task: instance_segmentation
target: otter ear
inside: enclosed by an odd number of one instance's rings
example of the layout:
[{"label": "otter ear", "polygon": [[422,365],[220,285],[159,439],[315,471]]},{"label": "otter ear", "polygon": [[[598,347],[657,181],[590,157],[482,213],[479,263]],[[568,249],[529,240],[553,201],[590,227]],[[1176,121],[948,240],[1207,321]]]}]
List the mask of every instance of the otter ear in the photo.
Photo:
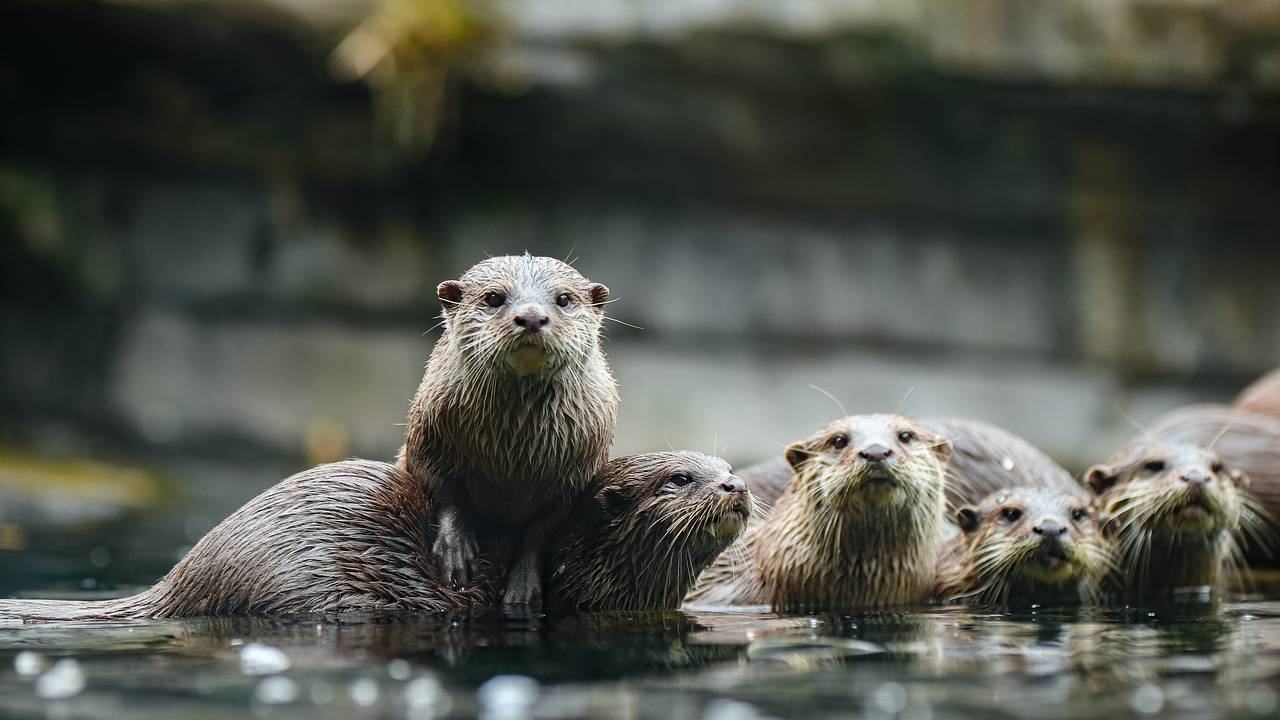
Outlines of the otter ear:
[{"label": "otter ear", "polygon": [[610,292],[608,287],[601,283],[592,283],[589,290],[592,304],[599,309],[609,299]]},{"label": "otter ear", "polygon": [[786,448],[785,457],[787,461],[793,469],[798,469],[800,465],[811,455],[810,451],[800,443],[794,443]]},{"label": "otter ear", "polygon": [[931,443],[930,448],[934,453],[942,464],[947,464],[952,456],[953,450],[953,446],[952,442],[944,437],[935,435]]},{"label": "otter ear", "polygon": [[971,534],[977,530],[980,524],[980,516],[978,511],[972,507],[961,507],[956,514],[956,521],[960,528],[967,534]]},{"label": "otter ear", "polygon": [[613,486],[604,487],[599,496],[599,503],[601,507],[607,515],[612,516],[620,515],[626,512],[628,504],[628,499],[620,487]]},{"label": "otter ear", "polygon": [[461,302],[463,294],[463,287],[460,281],[454,280],[448,280],[439,284],[437,288],[437,296],[446,312],[451,310]]},{"label": "otter ear", "polygon": [[1119,477],[1113,468],[1103,465],[1094,465],[1086,472],[1085,479],[1085,484],[1097,495],[1101,495],[1117,483]]},{"label": "otter ear", "polygon": [[1241,489],[1248,489],[1251,484],[1251,479],[1248,474],[1240,470],[1232,468],[1228,471],[1228,475],[1236,486]]}]

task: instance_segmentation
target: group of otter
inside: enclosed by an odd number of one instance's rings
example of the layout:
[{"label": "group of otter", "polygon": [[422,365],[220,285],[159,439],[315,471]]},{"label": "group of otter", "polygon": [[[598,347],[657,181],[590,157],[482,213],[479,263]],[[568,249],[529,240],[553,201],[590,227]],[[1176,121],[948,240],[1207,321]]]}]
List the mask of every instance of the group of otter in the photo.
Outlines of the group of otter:
[{"label": "group of otter", "polygon": [[558,260],[526,255],[487,259],[437,288],[445,321],[408,415],[405,443],[395,464],[354,460],[313,467],[262,492],[212,530],[157,584],[133,596],[103,601],[0,600],[0,617],[28,621],[338,612],[356,610],[483,612],[507,604],[555,612],[673,609],[686,603],[767,605],[779,611],[851,610],[927,602],[1024,603],[1158,602],[1186,588],[1221,590],[1249,563],[1266,563],[1280,496],[1280,371],[1254,385],[1232,406],[1191,406],[1162,418],[1109,461],[1089,469],[1082,483],[1021,437],[968,419],[914,420],[895,415],[844,416],[786,449],[784,456],[734,475],[726,461],[694,452],[664,452],[607,459],[617,419],[618,391],[600,344],[608,290]]}]

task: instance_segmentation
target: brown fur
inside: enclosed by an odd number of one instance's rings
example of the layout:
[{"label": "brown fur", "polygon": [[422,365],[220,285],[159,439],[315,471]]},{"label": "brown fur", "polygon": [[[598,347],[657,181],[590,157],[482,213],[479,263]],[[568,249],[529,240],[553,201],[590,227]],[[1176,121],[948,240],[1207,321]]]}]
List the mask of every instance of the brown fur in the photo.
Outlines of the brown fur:
[{"label": "brown fur", "polygon": [[[536,601],[541,536],[568,510],[574,499],[606,461],[616,423],[618,399],[615,382],[600,346],[600,332],[608,289],[587,280],[568,265],[555,259],[527,256],[491,258],[472,267],[456,281],[443,282],[438,290],[444,309],[444,332],[435,346],[410,409],[400,465],[422,481],[437,499],[443,529],[434,550],[449,575],[466,581],[477,541],[506,537],[525,542],[508,581],[508,601]],[[549,321],[542,332],[531,334],[514,323],[524,307],[541,311]],[[516,369],[521,352],[540,347],[543,367]],[[486,302],[488,293],[499,293],[506,301],[496,309]],[[571,298],[567,308],[556,305],[561,292]]]},{"label": "brown fur", "polygon": [[1098,597],[1103,580],[1111,569],[1110,545],[1103,538],[1092,496],[1081,487],[1061,491],[1038,486],[1009,488],[990,494],[976,505],[957,510],[957,522],[963,535],[948,547],[938,567],[936,597],[948,602],[1064,604],[1093,601]]},{"label": "brown fur", "polygon": [[[262,493],[213,529],[158,583],[135,596],[104,601],[0,600],[0,617],[36,621],[254,615],[392,610],[482,612],[493,606],[499,574],[489,552],[481,556],[482,578],[468,590],[455,590],[439,576],[425,531],[431,509],[416,478],[387,463],[353,460],[316,467],[291,477]],[[700,571],[743,530],[751,498],[722,459],[683,452],[628,456],[609,462],[576,505],[573,517],[553,533],[549,552],[557,568],[548,584],[550,605],[564,612],[582,609],[675,609]],[[693,481],[681,488],[670,484],[674,474],[687,475]],[[733,481],[742,492],[730,492],[721,486]]]},{"label": "brown fur", "polygon": [[1280,368],[1277,368],[1254,382],[1239,394],[1234,402],[1233,406],[1237,409],[1264,415],[1280,421]]},{"label": "brown fur", "polygon": [[1158,601],[1179,588],[1197,587],[1221,588],[1242,563],[1240,545],[1261,530],[1263,509],[1248,491],[1249,477],[1207,446],[1213,444],[1211,435],[1192,441],[1193,434],[1178,430],[1180,411],[1162,420],[1107,461],[1088,470],[1087,482],[1098,494],[1104,530],[1112,541],[1117,568],[1111,584],[1127,598]]},{"label": "brown fur", "polygon": [[[922,601],[929,597],[945,523],[944,468],[951,445],[930,431],[900,416],[878,415],[841,418],[818,433],[788,448],[786,455],[796,474],[764,521],[754,526],[703,574],[689,601],[702,603],[763,603],[785,611],[884,606]],[[878,448],[893,453],[876,467],[862,455]]]}]

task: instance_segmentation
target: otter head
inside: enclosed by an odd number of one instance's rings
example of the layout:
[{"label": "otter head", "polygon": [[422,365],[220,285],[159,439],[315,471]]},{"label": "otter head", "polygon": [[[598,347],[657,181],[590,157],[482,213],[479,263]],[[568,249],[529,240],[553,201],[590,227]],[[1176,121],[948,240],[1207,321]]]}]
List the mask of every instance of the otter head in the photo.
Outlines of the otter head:
[{"label": "otter head", "polygon": [[1248,487],[1248,478],[1241,471],[1228,468],[1220,457],[1211,450],[1183,443],[1143,442],[1125,450],[1113,463],[1094,466],[1087,471],[1086,482],[1101,498],[1106,527],[1111,532],[1175,533],[1190,536],[1215,536],[1223,532],[1234,533],[1239,526],[1242,508],[1242,490]]},{"label": "otter head", "polygon": [[944,483],[944,468],[953,448],[947,440],[905,418],[894,415],[847,416],[832,422],[816,434],[787,448],[785,456],[795,471],[796,493],[821,505],[840,511],[858,508],[872,509],[907,505],[940,496]]},{"label": "otter head", "polygon": [[609,461],[583,496],[552,549],[550,593],[553,603],[580,609],[675,609],[705,568],[741,535],[753,510],[753,501],[743,480],[732,474],[725,460],[693,452],[669,452],[628,456]]},{"label": "otter head", "polygon": [[486,363],[495,369],[505,369],[519,376],[553,373],[575,363],[582,363],[599,349],[599,334],[609,290],[604,284],[590,282],[568,264],[555,259],[527,255],[490,258],[472,267],[458,279],[442,282],[436,290],[443,307],[446,330],[459,351],[472,362]]},{"label": "otter head", "polygon": [[1092,594],[1111,563],[1091,499],[1083,492],[1024,487],[999,491],[988,496],[975,507],[964,507],[957,512],[956,519],[965,536],[965,567],[969,594],[987,601],[1002,602],[1016,598],[1039,602],[1081,599],[1080,593]]}]

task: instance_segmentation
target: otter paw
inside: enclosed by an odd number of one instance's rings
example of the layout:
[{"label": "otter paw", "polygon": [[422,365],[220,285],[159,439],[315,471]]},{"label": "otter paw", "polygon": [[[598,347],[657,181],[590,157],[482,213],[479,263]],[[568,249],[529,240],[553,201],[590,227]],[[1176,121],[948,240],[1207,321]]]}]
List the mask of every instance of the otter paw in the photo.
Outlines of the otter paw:
[{"label": "otter paw", "polygon": [[466,586],[475,574],[475,564],[477,551],[475,539],[468,533],[455,525],[442,527],[433,545],[432,549],[439,564],[442,576],[448,580],[455,589],[460,589]]},{"label": "otter paw", "polygon": [[541,606],[542,589],[540,580],[535,563],[521,563],[511,570],[503,596],[503,603],[508,606],[517,605],[536,607]]}]

